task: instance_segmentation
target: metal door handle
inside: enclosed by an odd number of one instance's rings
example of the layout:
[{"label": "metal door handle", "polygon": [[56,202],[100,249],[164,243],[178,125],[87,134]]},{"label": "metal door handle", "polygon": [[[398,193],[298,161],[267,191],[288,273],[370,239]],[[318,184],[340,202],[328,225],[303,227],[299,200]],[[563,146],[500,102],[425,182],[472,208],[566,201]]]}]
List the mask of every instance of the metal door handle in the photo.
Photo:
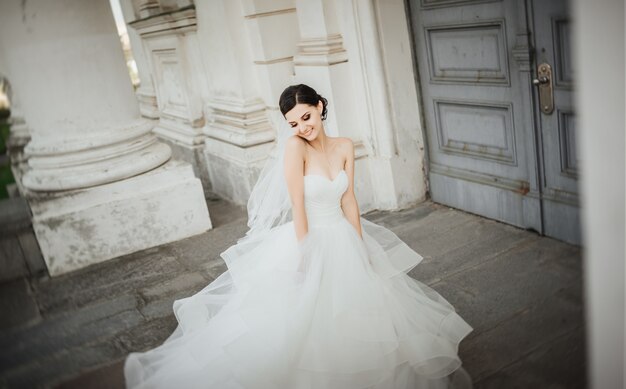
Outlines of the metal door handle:
[{"label": "metal door handle", "polygon": [[547,63],[542,63],[538,66],[537,73],[537,78],[532,81],[534,85],[538,87],[540,108],[541,112],[545,114],[551,114],[554,110],[553,84],[552,79],[552,71],[551,66]]}]

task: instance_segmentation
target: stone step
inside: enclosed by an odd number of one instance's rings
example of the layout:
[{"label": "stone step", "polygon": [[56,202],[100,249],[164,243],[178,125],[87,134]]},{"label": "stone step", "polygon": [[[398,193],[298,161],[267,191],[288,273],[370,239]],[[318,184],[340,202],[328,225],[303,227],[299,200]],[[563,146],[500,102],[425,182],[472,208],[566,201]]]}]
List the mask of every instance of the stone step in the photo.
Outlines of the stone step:
[{"label": "stone step", "polygon": [[22,277],[38,277],[46,274],[47,269],[32,227],[32,216],[26,199],[19,197],[0,200],[0,283],[7,282]]}]

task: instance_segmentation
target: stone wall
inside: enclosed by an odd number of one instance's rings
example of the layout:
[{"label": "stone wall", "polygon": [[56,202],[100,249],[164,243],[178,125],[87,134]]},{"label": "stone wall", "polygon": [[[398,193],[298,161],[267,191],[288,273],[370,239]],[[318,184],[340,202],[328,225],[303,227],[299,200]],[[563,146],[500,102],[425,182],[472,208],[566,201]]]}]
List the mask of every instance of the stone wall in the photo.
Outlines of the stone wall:
[{"label": "stone wall", "polygon": [[[194,155],[186,160],[193,164],[195,170],[209,173],[201,176],[204,187],[239,204],[245,203],[275,136],[278,121],[283,119],[278,110],[278,96],[287,85],[307,82],[330,101],[327,131],[330,135],[350,137],[356,144],[357,161],[356,190],[362,210],[399,208],[425,199],[424,143],[410,47],[409,30],[403,0],[372,1],[346,0],[283,0],[270,2],[261,0],[226,0],[187,2],[177,7],[167,6],[155,0],[121,0],[142,81],[138,94],[144,117],[160,119],[154,131],[163,139],[178,143],[181,155]],[[203,158],[197,157],[198,147],[203,147]],[[179,99],[176,108],[172,105],[173,95]],[[174,111],[179,112],[174,124],[171,119]]]}]

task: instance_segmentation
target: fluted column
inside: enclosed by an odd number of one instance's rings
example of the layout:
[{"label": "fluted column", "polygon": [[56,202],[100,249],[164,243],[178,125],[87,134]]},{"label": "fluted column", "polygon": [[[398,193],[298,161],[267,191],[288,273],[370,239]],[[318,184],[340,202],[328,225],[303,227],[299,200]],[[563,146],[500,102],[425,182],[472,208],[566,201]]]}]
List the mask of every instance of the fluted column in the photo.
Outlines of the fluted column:
[{"label": "fluted column", "polygon": [[20,99],[24,115],[31,131],[31,139],[24,149],[29,163],[22,180],[33,214],[33,225],[51,275],[59,274],[110,258],[195,234],[211,227],[200,184],[186,164],[170,160],[171,149],[152,134],[152,122],[141,118],[128,73],[108,0],[94,0],[87,2],[79,0],[7,0],[0,3],[0,51],[7,75]]},{"label": "fluted column", "polygon": [[[149,74],[152,85],[147,83],[137,91],[142,107],[142,115],[154,118],[159,117],[153,131],[159,138],[170,146],[175,157],[188,162],[192,165],[197,176],[202,180],[207,196],[211,187],[207,164],[202,155],[203,147],[206,137],[202,130],[205,123],[203,104],[206,94],[205,71],[199,57],[200,45],[197,35],[197,23],[195,6],[185,1],[168,1],[160,0],[162,12],[145,18],[135,15],[135,19],[131,21],[127,11],[124,11],[130,37],[133,37],[133,51],[138,53],[138,65],[144,75]],[[152,103],[156,103],[156,113],[153,109]],[[128,10],[127,5],[122,10]]]},{"label": "fluted column", "polygon": [[[247,29],[250,24],[268,26],[269,19],[279,20],[283,25],[288,24],[293,15],[293,9],[272,9],[278,5],[266,1],[261,15],[271,12],[272,17],[261,17],[252,0],[233,1],[229,0],[219,0],[208,2],[197,2],[198,28],[198,38],[202,43],[199,47],[207,74],[208,97],[204,102],[206,122],[203,131],[206,137],[204,152],[210,174],[213,191],[240,204],[245,204],[275,137],[275,131],[267,114],[268,106],[275,105],[272,98],[263,98],[276,91],[266,83],[267,77],[257,77],[255,66],[282,68],[285,75],[289,75],[290,57],[284,53],[289,47],[281,47],[282,39],[275,42],[275,46],[270,50],[260,41],[268,36]],[[259,65],[259,61],[271,61],[272,65]],[[274,23],[273,29],[276,33],[278,24]],[[257,55],[268,50],[269,55]]]},{"label": "fluted column", "polygon": [[[333,103],[333,109],[329,110],[327,122],[331,135],[337,136],[341,128],[345,129],[350,128],[349,119],[352,113],[352,106],[349,102],[353,99],[348,63],[348,56],[344,43],[344,38],[340,31],[337,10],[337,3],[330,0],[296,0],[300,35],[300,39],[297,45],[297,52],[294,58],[294,68],[297,79],[312,86]],[[310,23],[313,19],[316,23]],[[342,136],[348,135],[342,132]]]},{"label": "fluted column", "polygon": [[[133,28],[127,27],[127,31],[140,82],[139,86],[135,91],[139,104],[140,111],[142,116],[149,119],[159,119],[159,112],[153,76],[142,39],[139,35]],[[159,3],[153,0],[120,0],[119,2],[123,17],[126,24],[130,23],[138,18],[140,18],[147,13],[147,17],[162,12]]]},{"label": "fluted column", "polygon": [[[23,177],[24,187],[36,191],[55,191],[82,188],[109,183],[145,172],[166,162],[170,156],[169,146],[161,143],[150,133],[152,123],[140,119],[136,102],[112,19],[102,17],[111,14],[108,1],[85,2],[65,0],[61,1],[36,1],[24,3],[10,1],[2,3],[2,44],[11,82],[20,97],[24,114],[30,125],[32,139],[25,149],[30,168]],[[66,14],[70,8],[74,16]],[[37,14],[46,16],[40,19]]]}]

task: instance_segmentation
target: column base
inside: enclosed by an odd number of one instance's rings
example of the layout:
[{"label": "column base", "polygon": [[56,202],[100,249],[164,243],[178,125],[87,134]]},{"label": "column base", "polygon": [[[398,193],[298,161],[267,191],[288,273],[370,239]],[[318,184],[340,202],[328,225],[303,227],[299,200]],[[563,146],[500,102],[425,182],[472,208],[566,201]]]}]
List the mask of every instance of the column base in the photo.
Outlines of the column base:
[{"label": "column base", "polygon": [[212,185],[213,192],[238,204],[243,205],[247,203],[250,193],[267,158],[274,145],[275,131],[271,125],[263,101],[257,98],[245,99],[221,98],[215,97],[206,104],[206,117],[211,118],[210,122],[203,130],[206,137],[204,149]]},{"label": "column base", "polygon": [[181,144],[170,139],[158,136],[160,141],[167,144],[172,149],[172,158],[175,159],[185,161],[191,165],[195,175],[201,181],[205,198],[207,198],[211,195],[212,187],[206,159],[203,152],[204,145],[193,145]]},{"label": "column base", "polygon": [[55,276],[110,259],[148,248],[168,243],[204,232],[212,228],[200,181],[194,175],[191,165],[181,161],[171,160],[158,168],[137,176],[107,184],[79,190],[43,194],[30,191],[27,196],[33,215],[33,226],[50,275]]},{"label": "column base", "polygon": [[215,139],[209,139],[205,144],[204,152],[206,158],[212,186],[213,192],[220,196],[240,205],[245,205],[257,180],[266,158],[274,146],[273,142],[265,143],[245,148]]}]

